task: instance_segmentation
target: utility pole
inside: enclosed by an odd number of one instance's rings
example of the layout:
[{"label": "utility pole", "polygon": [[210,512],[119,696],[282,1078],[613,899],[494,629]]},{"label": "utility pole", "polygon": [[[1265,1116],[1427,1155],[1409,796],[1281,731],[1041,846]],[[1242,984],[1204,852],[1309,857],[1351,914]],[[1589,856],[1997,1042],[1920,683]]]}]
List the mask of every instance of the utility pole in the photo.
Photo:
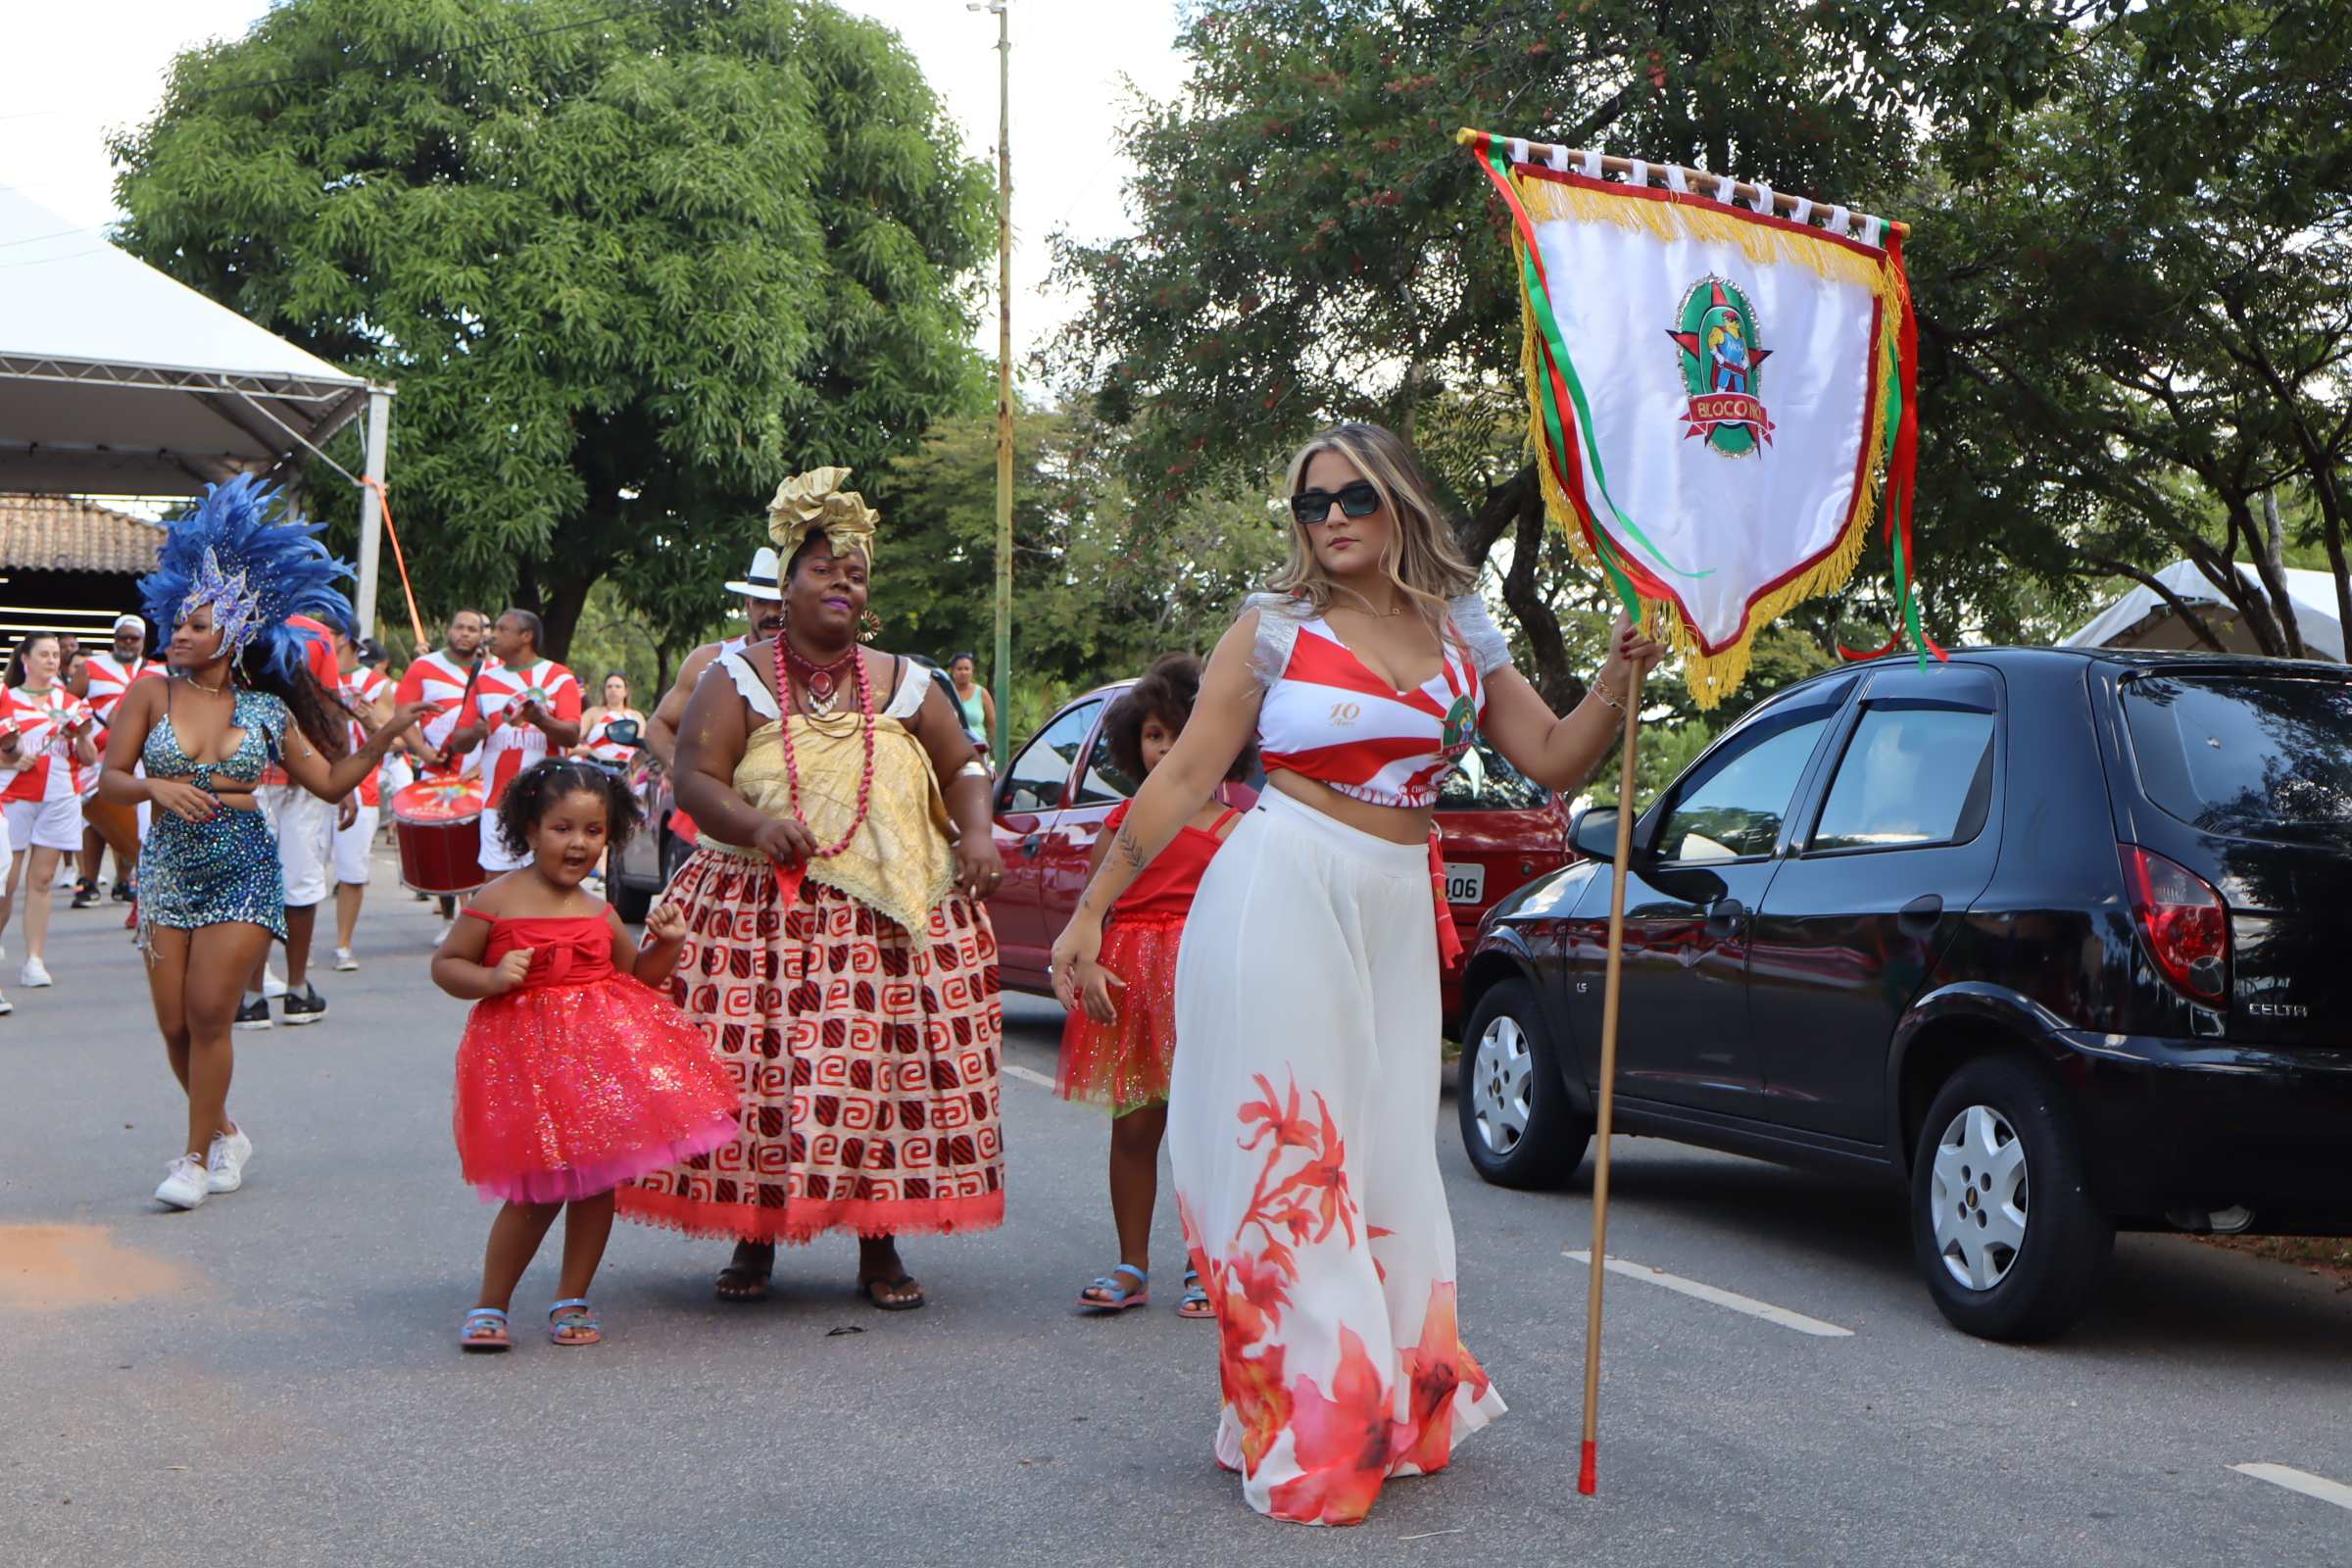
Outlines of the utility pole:
[{"label": "utility pole", "polygon": [[986,3],[967,3],[967,10],[994,12],[1000,20],[1000,128],[997,148],[999,180],[997,207],[1000,271],[1000,332],[997,467],[997,524],[993,684],[997,722],[992,742],[996,766],[1001,773],[1010,759],[1010,647],[1012,577],[1013,419],[1010,248],[1011,179],[1009,150],[1009,0],[990,0]]}]

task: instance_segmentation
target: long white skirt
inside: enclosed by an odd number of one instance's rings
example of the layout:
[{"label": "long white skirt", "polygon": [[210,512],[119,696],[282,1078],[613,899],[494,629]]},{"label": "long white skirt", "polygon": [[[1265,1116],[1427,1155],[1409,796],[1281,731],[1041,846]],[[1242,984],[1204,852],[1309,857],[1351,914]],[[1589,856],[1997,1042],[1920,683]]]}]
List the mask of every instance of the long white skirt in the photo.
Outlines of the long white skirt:
[{"label": "long white skirt", "polygon": [[1506,1409],[1456,1333],[1453,1237],[1435,1151],[1441,1020],[1434,892],[1426,849],[1387,843],[1269,789],[1209,864],[1186,923],[1176,977],[1176,1035],[1167,1136],[1185,1238],[1218,1313],[1224,1401],[1214,1442],[1218,1462],[1243,1473],[1250,1505],[1276,1518],[1336,1525],[1361,1521],[1388,1476],[1432,1473],[1447,1464],[1452,1441]]}]

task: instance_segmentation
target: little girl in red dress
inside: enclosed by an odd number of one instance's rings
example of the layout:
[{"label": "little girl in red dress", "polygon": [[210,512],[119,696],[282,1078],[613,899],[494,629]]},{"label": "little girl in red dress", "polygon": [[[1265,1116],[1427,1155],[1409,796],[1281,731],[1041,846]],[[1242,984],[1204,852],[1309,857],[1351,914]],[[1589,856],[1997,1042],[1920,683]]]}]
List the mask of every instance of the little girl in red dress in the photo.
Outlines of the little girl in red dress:
[{"label": "little girl in red dress", "polygon": [[481,1296],[461,1330],[461,1346],[471,1352],[509,1349],[507,1310],[514,1291],[558,1212],[568,1205],[559,1300],[550,1308],[550,1338],[563,1347],[595,1344],[602,1337],[585,1297],[608,1241],[620,1183],[722,1146],[738,1131],[739,1088],[660,987],[675,966],[687,934],[682,913],[665,904],[649,912],[642,953],[610,906],[579,885],[640,824],[642,808],[620,779],[580,760],[549,760],[516,776],[498,807],[498,827],[512,853],[530,855],[532,863],[488,883],[455,923],[432,962],[433,980],[450,995],[475,1001],[457,1055],[454,1127],[465,1178],[489,1201],[506,1200],[489,1237]]},{"label": "little girl in red dress", "polygon": [[[1106,1107],[1113,1115],[1108,1184],[1123,1261],[1080,1292],[1079,1307],[1103,1315],[1148,1304],[1149,1234],[1155,1200],[1158,1152],[1165,1128],[1168,1080],[1174,1050],[1174,982],[1184,923],[1202,872],[1242,813],[1213,802],[1195,816],[1114,904],[1098,964],[1083,988],[1080,1007],[1067,1015],[1055,1090],[1062,1098]],[[1113,766],[1139,785],[1173,745],[1192,711],[1202,670],[1200,660],[1182,654],[1165,656],[1113,704],[1103,725]],[[1114,841],[1128,807],[1123,803],[1105,817],[1091,854],[1089,877]],[[1214,1314],[1195,1275],[1188,1270],[1179,1316],[1207,1319]],[[1245,749],[1229,778],[1246,776],[1253,756]]]}]

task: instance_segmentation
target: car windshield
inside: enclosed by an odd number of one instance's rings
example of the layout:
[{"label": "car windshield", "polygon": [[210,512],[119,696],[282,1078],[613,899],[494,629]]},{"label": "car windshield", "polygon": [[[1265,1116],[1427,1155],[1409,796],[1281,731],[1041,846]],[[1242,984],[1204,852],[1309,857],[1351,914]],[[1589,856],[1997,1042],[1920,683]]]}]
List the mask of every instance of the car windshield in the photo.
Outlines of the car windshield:
[{"label": "car windshield", "polygon": [[2124,687],[2124,705],[2142,784],[2152,802],[2169,814],[2208,832],[2232,837],[2328,846],[2352,844],[2352,683],[2328,678],[2217,673],[2136,678]]},{"label": "car windshield", "polygon": [[1485,736],[1480,736],[1442,781],[1436,808],[1444,810],[1482,809],[1486,810],[1541,808],[1548,802],[1548,792],[1513,767]]}]

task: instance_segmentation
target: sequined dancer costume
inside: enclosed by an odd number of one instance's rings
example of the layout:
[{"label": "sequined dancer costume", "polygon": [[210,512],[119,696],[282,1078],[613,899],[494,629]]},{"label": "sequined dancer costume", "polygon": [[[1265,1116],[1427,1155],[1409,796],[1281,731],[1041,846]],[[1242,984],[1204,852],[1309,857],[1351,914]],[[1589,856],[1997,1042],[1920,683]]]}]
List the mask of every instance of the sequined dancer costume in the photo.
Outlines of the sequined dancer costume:
[{"label": "sequined dancer costume", "polygon": [[[142,948],[156,926],[187,930],[227,921],[262,925],[281,942],[286,936],[283,876],[276,841],[267,817],[259,808],[222,807],[209,822],[197,823],[158,808],[141,856],[139,913]],[[223,785],[252,791],[268,763],[271,747],[282,748],[291,720],[285,705],[272,695],[242,690],[234,692],[233,724],[244,733],[236,751],[223,762],[198,765],[182,750],[168,711],[151,729],[141,754],[149,778],[184,780],[209,793]]]},{"label": "sequined dancer costume", "polygon": [[474,1004],[456,1062],[453,1122],[465,1179],[477,1187],[483,1201],[557,1202],[595,1197],[629,1179],[718,1149],[737,1135],[738,1094],[734,1079],[669,1001],[613,965],[612,929],[605,916],[493,918],[468,909],[460,918],[482,918],[492,926],[482,963],[494,966],[510,953],[526,948],[533,953],[524,982],[514,990]]}]

